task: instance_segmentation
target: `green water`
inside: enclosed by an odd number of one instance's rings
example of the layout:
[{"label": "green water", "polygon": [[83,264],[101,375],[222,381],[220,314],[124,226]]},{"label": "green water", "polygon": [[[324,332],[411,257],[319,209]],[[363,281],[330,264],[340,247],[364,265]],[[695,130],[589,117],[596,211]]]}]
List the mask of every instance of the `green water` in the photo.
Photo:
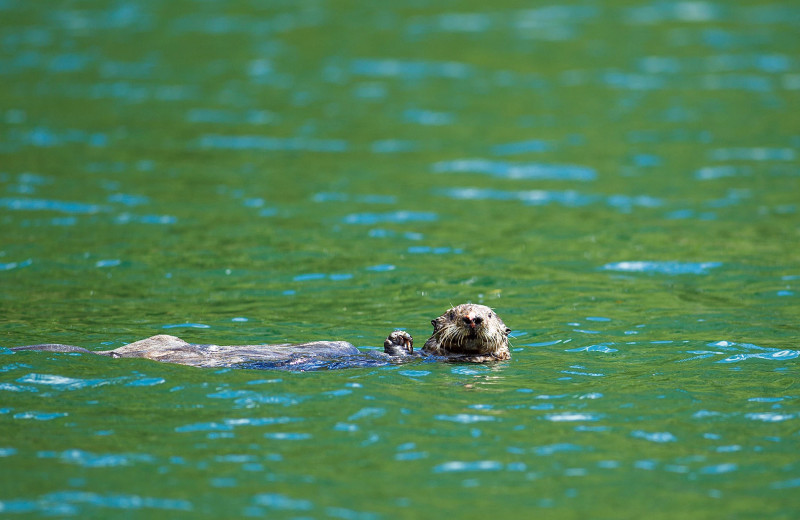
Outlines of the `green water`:
[{"label": "green water", "polygon": [[[486,518],[797,518],[800,514],[800,388],[798,381],[800,294],[800,9],[793,2],[582,2],[563,5],[530,3],[301,1],[295,2],[39,2],[0,0],[0,515],[12,517],[149,518]],[[512,329],[512,361],[488,367],[415,361],[405,365],[305,372],[201,369],[137,360],[7,350],[16,345],[56,341],[101,350],[165,332],[198,343],[238,344],[341,339],[371,350],[394,328],[406,328],[420,346],[430,332],[429,320],[464,300],[492,305]]]}]

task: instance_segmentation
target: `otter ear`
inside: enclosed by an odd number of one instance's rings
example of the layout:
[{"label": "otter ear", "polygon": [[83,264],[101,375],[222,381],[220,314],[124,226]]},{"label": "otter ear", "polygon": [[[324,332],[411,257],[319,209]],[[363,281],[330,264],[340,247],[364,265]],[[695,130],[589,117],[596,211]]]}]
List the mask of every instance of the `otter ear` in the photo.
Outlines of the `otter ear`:
[{"label": "otter ear", "polygon": [[511,329],[507,327],[506,326],[504,333],[505,331],[505,335],[508,336],[512,330],[513,329]]},{"label": "otter ear", "polygon": [[437,330],[437,321],[438,320],[435,319],[431,320],[431,323],[434,328],[434,331]]}]

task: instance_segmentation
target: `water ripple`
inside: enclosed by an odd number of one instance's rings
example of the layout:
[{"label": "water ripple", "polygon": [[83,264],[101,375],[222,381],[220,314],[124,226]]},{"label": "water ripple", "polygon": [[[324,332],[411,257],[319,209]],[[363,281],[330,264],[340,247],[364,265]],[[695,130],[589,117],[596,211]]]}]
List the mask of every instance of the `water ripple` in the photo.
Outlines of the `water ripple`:
[{"label": "water ripple", "polygon": [[294,422],[302,421],[304,419],[300,418],[282,416],[272,417],[225,419],[221,422],[208,422],[194,423],[182,426],[176,427],[175,431],[181,433],[192,432],[215,431],[231,431],[237,426],[269,426],[279,424],[288,424]]},{"label": "water ripple", "polygon": [[710,155],[711,159],[721,161],[742,160],[765,161],[792,161],[796,159],[796,154],[794,150],[790,148],[719,148],[711,151]]},{"label": "water ripple", "polygon": [[347,215],[343,218],[343,222],[350,224],[359,224],[372,225],[385,222],[395,223],[416,222],[430,222],[438,219],[437,214],[432,212],[421,212],[402,210],[384,213],[355,213]]},{"label": "water ripple", "polygon": [[724,358],[716,361],[716,363],[736,363],[751,360],[783,361],[795,359],[800,357],[800,351],[794,350],[763,347],[748,343],[737,343],[723,340],[707,344],[716,350],[690,350],[684,352],[695,355],[693,357],[680,360],[682,362],[714,357],[715,356],[728,356]]},{"label": "water ripple", "polygon": [[256,504],[274,509],[285,510],[296,510],[305,511],[310,510],[314,507],[311,501],[303,499],[294,499],[282,494],[272,493],[263,493],[255,496],[253,500]]},{"label": "water ripple", "polygon": [[666,261],[625,261],[606,264],[601,269],[613,271],[630,272],[655,273],[672,275],[691,274],[695,274],[700,275],[707,274],[710,269],[716,268],[721,266],[722,262],[688,262]]},{"label": "water ripple", "polygon": [[39,421],[48,421],[54,419],[68,416],[68,413],[64,412],[46,412],[29,411],[25,412],[20,412],[13,415],[13,419],[31,419]]},{"label": "water ripple", "polygon": [[632,24],[650,25],[669,22],[708,22],[722,18],[722,9],[715,4],[703,1],[684,1],[680,2],[657,2],[637,7],[628,8],[625,12],[627,21]]},{"label": "water ripple", "polygon": [[719,363],[735,363],[751,359],[772,360],[780,361],[794,359],[800,357],[800,351],[790,350],[776,350],[772,352],[742,353],[733,355],[721,360],[717,361]]},{"label": "water ripple", "polygon": [[152,456],[145,454],[96,454],[76,449],[61,452],[41,451],[36,455],[40,458],[56,458],[66,463],[73,464],[88,468],[129,466],[136,462],[152,463],[154,460]]},{"label": "water ripple", "polygon": [[707,466],[700,469],[701,474],[715,475],[727,473],[735,471],[738,469],[738,465],[734,463],[724,463],[715,465]]},{"label": "water ripple", "polygon": [[29,259],[19,262],[0,263],[0,271],[5,271],[14,269],[27,267],[33,263],[32,259]]},{"label": "water ripple", "polygon": [[319,139],[296,137],[286,138],[252,135],[231,136],[227,135],[210,134],[202,136],[197,143],[202,148],[233,150],[294,151],[327,152],[345,152],[348,148],[347,142],[343,140],[327,139]]},{"label": "water ripple", "polygon": [[30,373],[15,380],[20,383],[24,383],[44,385],[60,391],[68,390],[75,390],[87,388],[93,388],[113,383],[113,380],[105,379],[80,379],[51,374]]},{"label": "water ripple", "polygon": [[291,406],[298,403],[299,399],[291,396],[268,394],[245,390],[222,390],[208,395],[209,398],[228,399],[232,399],[237,406],[245,408],[252,407],[257,404],[274,404],[286,406]]},{"label": "water ripple", "polygon": [[612,348],[608,346],[614,343],[608,343],[606,344],[602,344],[592,345],[588,346],[565,350],[565,352],[592,352],[609,353],[618,352],[618,349]]},{"label": "water ripple", "polygon": [[531,206],[538,206],[557,203],[567,207],[580,207],[599,202],[604,202],[610,206],[626,213],[632,211],[633,207],[655,208],[663,205],[663,201],[657,198],[644,195],[639,196],[617,195],[602,196],[598,195],[585,194],[572,190],[561,191],[545,190],[527,190],[511,191],[492,189],[468,188],[452,188],[439,191],[445,196],[459,200],[515,200]]},{"label": "water ripple", "polygon": [[405,79],[439,78],[456,79],[465,79],[473,74],[472,67],[464,63],[454,62],[410,61],[391,59],[356,59],[351,62],[351,74],[376,77],[397,77]]},{"label": "water ripple", "polygon": [[542,152],[551,150],[553,147],[552,143],[548,141],[534,139],[525,141],[502,144],[496,145],[491,148],[491,152],[495,155],[514,155],[532,152]]},{"label": "water ripple", "polygon": [[472,461],[468,462],[462,461],[452,461],[443,463],[438,465],[433,468],[434,473],[464,472],[483,471],[498,471],[503,469],[503,464],[497,461],[487,460],[481,461]]},{"label": "water ripple", "polygon": [[458,414],[456,415],[436,415],[434,419],[453,422],[464,424],[470,424],[479,422],[494,421],[497,419],[492,416],[479,415],[473,414]]},{"label": "water ripple", "polygon": [[533,449],[533,451],[536,455],[543,456],[547,456],[563,452],[571,452],[584,451],[583,447],[578,445],[567,443],[558,443],[556,444],[540,446]]},{"label": "water ripple", "polygon": [[528,190],[510,191],[491,189],[469,188],[452,188],[441,191],[445,196],[459,200],[516,200],[528,205],[546,205],[552,203],[558,203],[568,207],[576,207],[588,205],[599,200],[598,196],[587,195],[574,191]]},{"label": "water ripple", "polygon": [[11,198],[0,198],[0,207],[4,207],[13,210],[36,211],[56,211],[71,214],[94,214],[110,210],[107,206],[77,202],[52,200],[50,199],[33,199]]},{"label": "water ripple", "polygon": [[769,412],[764,413],[749,413],[744,416],[747,418],[753,420],[765,422],[781,422],[793,419],[797,416],[793,414],[788,414]]},{"label": "water ripple", "polygon": [[397,372],[399,374],[408,377],[422,377],[430,375],[432,371],[422,370],[402,370]]},{"label": "water ripple", "polygon": [[599,420],[599,416],[589,413],[564,412],[562,413],[548,414],[544,417],[551,422],[567,422],[590,421],[595,421]]},{"label": "water ripple", "polygon": [[312,438],[312,435],[308,433],[294,432],[278,432],[276,433],[268,433],[264,434],[264,437],[269,439],[276,440],[306,440]]},{"label": "water ripple", "polygon": [[596,179],[597,175],[594,169],[585,166],[530,163],[514,163],[476,158],[474,159],[462,159],[447,161],[441,161],[433,164],[432,169],[435,173],[450,172],[484,173],[497,177],[513,179],[560,180],[583,181],[592,181]]},{"label": "water ripple", "polygon": [[677,441],[677,437],[675,437],[672,433],[668,432],[647,432],[640,430],[635,431],[631,432],[631,436],[635,438],[643,439],[649,441],[658,443],[675,442]]}]

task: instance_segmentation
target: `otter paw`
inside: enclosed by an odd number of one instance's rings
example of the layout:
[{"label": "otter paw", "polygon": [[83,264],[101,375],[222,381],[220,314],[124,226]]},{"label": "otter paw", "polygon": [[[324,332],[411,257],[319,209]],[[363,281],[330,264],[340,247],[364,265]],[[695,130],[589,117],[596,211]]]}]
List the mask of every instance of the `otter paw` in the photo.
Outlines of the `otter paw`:
[{"label": "otter paw", "polygon": [[387,338],[384,343],[384,352],[393,356],[407,356],[413,354],[413,339],[410,334],[404,331],[393,331]]}]

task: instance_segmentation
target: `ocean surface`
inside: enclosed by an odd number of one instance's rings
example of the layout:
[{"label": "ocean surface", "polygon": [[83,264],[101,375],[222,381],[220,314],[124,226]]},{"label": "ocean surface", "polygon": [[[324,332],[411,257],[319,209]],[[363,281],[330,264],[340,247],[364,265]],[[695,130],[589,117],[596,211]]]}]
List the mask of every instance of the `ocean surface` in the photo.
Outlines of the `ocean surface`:
[{"label": "ocean surface", "polygon": [[[361,520],[438,518],[659,519],[797,519],[800,514],[800,8],[796,2],[674,0],[539,2],[293,0],[289,1],[0,1],[0,516],[12,518],[303,518]],[[193,343],[240,344],[345,340],[370,353],[393,329],[407,329],[420,347],[431,332],[430,321],[453,304],[470,301],[492,306],[512,330],[512,360],[487,366],[420,361],[382,366],[307,365],[290,370],[208,369],[80,354],[13,352],[8,347],[52,341],[105,351],[155,334],[173,334]]]}]

